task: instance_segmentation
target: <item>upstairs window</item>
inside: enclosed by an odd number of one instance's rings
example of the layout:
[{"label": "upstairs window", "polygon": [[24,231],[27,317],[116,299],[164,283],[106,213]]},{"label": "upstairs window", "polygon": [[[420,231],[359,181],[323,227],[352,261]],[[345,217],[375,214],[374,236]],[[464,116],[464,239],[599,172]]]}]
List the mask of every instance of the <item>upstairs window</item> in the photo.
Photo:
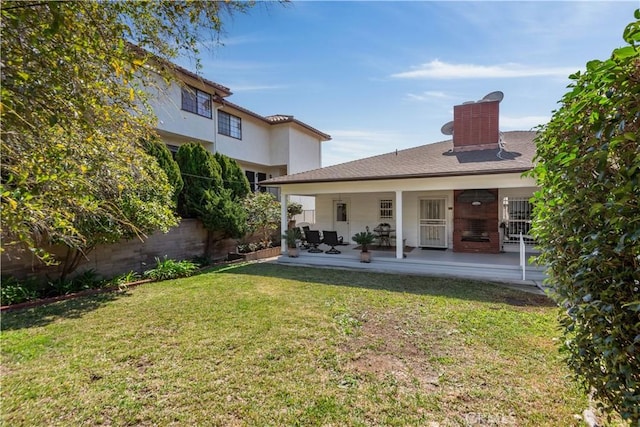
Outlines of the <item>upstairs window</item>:
[{"label": "upstairs window", "polygon": [[242,127],[241,118],[222,111],[218,111],[218,133],[224,135],[232,137],[238,139],[242,139]]},{"label": "upstairs window", "polygon": [[210,94],[189,86],[182,87],[182,110],[190,112],[211,119],[212,117],[212,111],[211,96]]}]

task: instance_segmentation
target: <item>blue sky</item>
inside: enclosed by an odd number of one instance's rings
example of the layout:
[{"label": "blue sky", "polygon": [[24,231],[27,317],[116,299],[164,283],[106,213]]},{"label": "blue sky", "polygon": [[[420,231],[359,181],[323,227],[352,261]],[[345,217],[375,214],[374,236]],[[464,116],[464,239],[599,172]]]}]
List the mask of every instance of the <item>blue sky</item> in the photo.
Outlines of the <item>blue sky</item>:
[{"label": "blue sky", "polygon": [[569,74],[584,68],[587,61],[608,58],[613,49],[623,44],[622,31],[633,18],[633,10],[640,7],[640,0],[595,2],[512,2],[500,1],[466,2],[386,2],[376,1],[344,2],[294,2],[288,5],[260,3],[246,13],[226,18],[222,45],[202,52],[202,75],[233,90],[230,100],[261,115],[289,114],[332,136],[332,141],[323,143],[322,158],[324,166],[448,139],[440,133],[441,125],[453,119],[453,106],[469,100],[477,100],[498,89],[505,95],[500,107],[500,130],[528,130],[548,120],[567,88]]}]

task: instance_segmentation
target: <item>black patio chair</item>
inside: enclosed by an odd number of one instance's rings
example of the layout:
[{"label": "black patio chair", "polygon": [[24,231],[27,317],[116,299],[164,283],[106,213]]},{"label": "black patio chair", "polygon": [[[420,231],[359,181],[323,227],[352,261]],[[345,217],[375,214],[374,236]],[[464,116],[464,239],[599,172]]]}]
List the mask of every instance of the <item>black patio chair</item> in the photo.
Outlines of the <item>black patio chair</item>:
[{"label": "black patio chair", "polygon": [[298,230],[297,232],[300,237],[300,244],[303,248],[308,249],[310,248],[310,246],[306,239],[306,235],[302,228],[298,227],[296,227],[294,228]]},{"label": "black patio chair", "polygon": [[320,232],[317,230],[305,230],[305,236],[308,243],[311,247],[307,252],[314,253],[320,253],[325,252],[317,247],[322,243],[322,239],[320,237]]},{"label": "black patio chair", "polygon": [[324,253],[331,254],[340,254],[341,252],[334,247],[340,244],[336,231],[328,231],[324,230],[323,233],[323,243],[332,247]]},{"label": "black patio chair", "polygon": [[310,245],[306,236],[307,236],[307,232],[310,231],[310,226],[306,225],[302,226],[302,227],[305,244],[304,247],[307,249],[311,248],[310,247]]}]

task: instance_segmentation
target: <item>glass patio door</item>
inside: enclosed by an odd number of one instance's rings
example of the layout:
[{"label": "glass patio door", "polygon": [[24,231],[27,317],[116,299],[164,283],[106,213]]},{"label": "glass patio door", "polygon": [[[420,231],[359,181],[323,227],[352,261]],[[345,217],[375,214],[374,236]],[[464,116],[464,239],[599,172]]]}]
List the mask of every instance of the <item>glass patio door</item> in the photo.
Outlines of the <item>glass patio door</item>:
[{"label": "glass patio door", "polygon": [[419,224],[420,236],[419,247],[447,248],[448,244],[447,239],[446,210],[446,199],[420,199]]}]

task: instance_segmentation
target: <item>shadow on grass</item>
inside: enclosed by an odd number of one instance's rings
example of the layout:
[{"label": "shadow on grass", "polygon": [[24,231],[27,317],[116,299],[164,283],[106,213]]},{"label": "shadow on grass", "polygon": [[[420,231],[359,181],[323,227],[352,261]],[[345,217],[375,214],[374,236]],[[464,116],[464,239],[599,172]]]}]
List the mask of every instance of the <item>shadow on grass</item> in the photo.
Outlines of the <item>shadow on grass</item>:
[{"label": "shadow on grass", "polygon": [[34,327],[44,326],[62,318],[72,319],[81,317],[88,312],[95,310],[103,306],[107,303],[128,295],[127,293],[116,291],[87,296],[80,296],[75,298],[44,305],[38,305],[33,307],[13,310],[2,313],[0,320],[0,330],[15,330]]},{"label": "shadow on grass", "polygon": [[237,274],[273,277],[304,282],[340,286],[344,286],[423,295],[440,296],[480,302],[499,303],[515,306],[530,307],[551,307],[555,306],[554,302],[546,296],[513,289],[493,282],[449,277],[406,275],[390,273],[358,271],[345,269],[282,265],[266,263],[248,263],[222,266],[207,271],[214,274]]}]

